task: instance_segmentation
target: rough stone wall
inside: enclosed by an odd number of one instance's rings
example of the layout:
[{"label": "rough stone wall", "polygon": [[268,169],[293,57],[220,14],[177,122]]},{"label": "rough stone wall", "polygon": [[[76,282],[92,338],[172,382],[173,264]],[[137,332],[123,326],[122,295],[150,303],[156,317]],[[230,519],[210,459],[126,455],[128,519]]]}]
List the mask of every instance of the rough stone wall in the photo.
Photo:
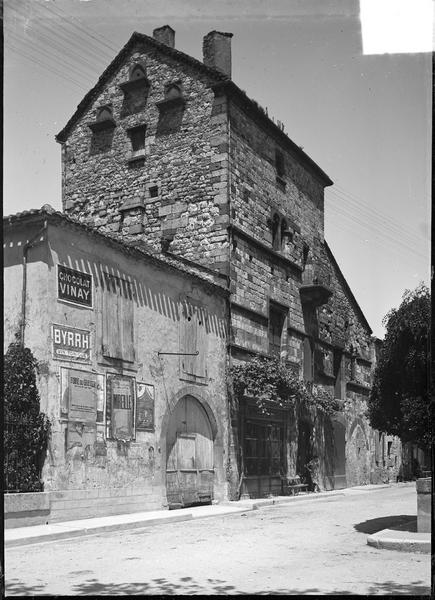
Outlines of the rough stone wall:
[{"label": "rough stone wall", "polygon": [[[104,89],[74,127],[63,147],[63,207],[66,212],[101,230],[118,236],[127,242],[143,240],[160,250],[161,237],[172,240],[171,250],[205,264],[227,262],[227,236],[225,228],[228,221],[227,200],[227,151],[226,138],[227,122],[225,97],[216,98],[210,87],[212,82],[188,65],[183,65],[146,44],[140,44],[106,84]],[[144,63],[150,87],[145,94],[146,102],[132,111],[127,109],[125,95],[119,85],[128,80],[131,66]],[[93,134],[88,124],[96,121],[99,107],[110,105],[117,126],[108,133]],[[132,150],[128,129],[139,125],[146,125],[144,158],[129,162]],[[167,85],[178,84],[185,103],[160,110],[157,103],[164,101]]]}]

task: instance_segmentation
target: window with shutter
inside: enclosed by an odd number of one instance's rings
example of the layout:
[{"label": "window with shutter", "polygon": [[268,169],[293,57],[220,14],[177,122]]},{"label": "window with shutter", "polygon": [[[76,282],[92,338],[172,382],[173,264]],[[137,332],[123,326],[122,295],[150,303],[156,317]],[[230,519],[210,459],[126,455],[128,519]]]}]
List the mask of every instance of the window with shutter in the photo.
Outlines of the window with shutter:
[{"label": "window with shutter", "polygon": [[[207,325],[207,315],[204,308],[195,303],[187,300],[182,303],[180,327],[180,355],[182,373],[203,378],[207,377],[207,354],[208,348]],[[195,355],[196,351],[199,354]]]},{"label": "window with shutter", "polygon": [[135,361],[133,320],[134,318],[133,301],[130,283],[116,276],[105,274],[104,283],[102,314],[103,323],[102,352],[105,357],[119,359],[131,362]]},{"label": "window with shutter", "polygon": [[283,336],[283,331],[286,318],[286,312],[278,307],[272,305],[271,302],[269,309],[269,325],[268,329],[269,345],[269,353],[273,356],[280,357],[281,353],[282,340]]}]

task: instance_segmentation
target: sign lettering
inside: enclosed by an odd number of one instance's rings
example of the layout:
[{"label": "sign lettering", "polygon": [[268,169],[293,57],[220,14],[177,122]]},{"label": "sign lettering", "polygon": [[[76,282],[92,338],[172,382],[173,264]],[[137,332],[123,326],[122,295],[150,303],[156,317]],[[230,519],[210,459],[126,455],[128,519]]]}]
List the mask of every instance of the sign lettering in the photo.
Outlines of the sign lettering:
[{"label": "sign lettering", "polygon": [[118,439],[129,440],[134,438],[134,420],[135,398],[135,379],[132,377],[107,374],[107,396],[108,418],[110,420],[111,438]]},{"label": "sign lettering", "polygon": [[92,308],[93,304],[92,293],[92,275],[87,273],[81,272],[62,265],[58,265],[57,281],[58,285],[58,299],[64,301]]}]

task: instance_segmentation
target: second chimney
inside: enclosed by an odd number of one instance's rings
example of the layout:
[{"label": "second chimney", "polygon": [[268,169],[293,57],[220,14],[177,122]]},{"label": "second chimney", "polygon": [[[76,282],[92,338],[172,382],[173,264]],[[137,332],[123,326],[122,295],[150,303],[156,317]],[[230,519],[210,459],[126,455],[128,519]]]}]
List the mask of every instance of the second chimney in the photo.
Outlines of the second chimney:
[{"label": "second chimney", "polygon": [[168,24],[159,28],[153,29],[153,38],[158,41],[174,49],[175,43],[175,32]]},{"label": "second chimney", "polygon": [[232,33],[225,33],[216,31],[212,31],[203,38],[203,61],[205,65],[216,69],[220,71],[231,78],[231,39],[233,35]]}]

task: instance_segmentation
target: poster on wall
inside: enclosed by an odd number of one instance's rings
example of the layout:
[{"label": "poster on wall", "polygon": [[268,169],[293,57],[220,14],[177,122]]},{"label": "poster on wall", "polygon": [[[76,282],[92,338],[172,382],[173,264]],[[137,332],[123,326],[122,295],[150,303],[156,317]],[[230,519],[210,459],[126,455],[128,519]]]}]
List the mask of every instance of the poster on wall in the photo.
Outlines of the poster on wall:
[{"label": "poster on wall", "polygon": [[72,269],[62,265],[57,265],[57,294],[58,300],[90,308],[93,307],[92,285],[93,275]]},{"label": "poster on wall", "polygon": [[86,363],[90,363],[91,341],[91,331],[53,323],[52,326],[52,342],[53,340],[52,353],[54,359],[75,362]]},{"label": "poster on wall", "polygon": [[73,422],[78,422],[90,424],[102,423],[104,419],[104,376],[101,374],[75,369],[61,368],[61,418],[65,418]]},{"label": "poster on wall", "polygon": [[149,384],[138,382],[137,387],[136,414],[136,429],[141,430],[154,430],[154,404],[155,400],[154,393],[154,386]]},{"label": "poster on wall", "polygon": [[135,386],[136,388],[134,377],[107,374],[107,405],[108,413],[107,418],[110,420],[109,433],[112,438],[126,441],[134,438]]}]

